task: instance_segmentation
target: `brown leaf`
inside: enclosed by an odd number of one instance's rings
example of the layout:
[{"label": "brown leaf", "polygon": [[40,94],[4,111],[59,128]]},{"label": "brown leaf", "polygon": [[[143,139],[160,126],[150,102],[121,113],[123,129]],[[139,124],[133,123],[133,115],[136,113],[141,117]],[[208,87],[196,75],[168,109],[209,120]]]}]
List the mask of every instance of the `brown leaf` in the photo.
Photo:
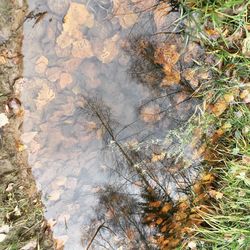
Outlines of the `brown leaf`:
[{"label": "brown leaf", "polygon": [[155,63],[166,65],[166,64],[171,68],[167,71],[171,71],[172,67],[177,63],[180,57],[180,55],[177,51],[177,49],[176,45],[172,44],[167,44],[167,43],[163,45],[158,47],[157,47],[154,55]]},{"label": "brown leaf", "polygon": [[157,208],[161,206],[161,201],[153,201],[155,202],[151,202],[147,205],[150,207],[152,207]]},{"label": "brown leaf", "polygon": [[132,3],[141,10],[143,11],[150,10],[155,6],[156,2],[156,0],[131,0]]},{"label": "brown leaf", "polygon": [[142,110],[140,115],[143,121],[147,123],[151,123],[159,121],[161,119],[160,108],[158,105],[149,105],[151,106],[144,107]]},{"label": "brown leaf", "polygon": [[162,87],[166,87],[174,85],[179,83],[181,78],[180,76],[180,72],[174,69],[173,69],[169,71],[169,68],[167,67],[165,67],[169,65],[165,65],[164,68],[165,76],[163,80],[162,81],[160,86]]},{"label": "brown leaf", "polygon": [[161,210],[162,213],[168,213],[172,208],[172,204],[170,203],[166,203]]},{"label": "brown leaf", "polygon": [[226,93],[223,97],[219,98],[219,99],[214,105],[213,104],[211,109],[215,116],[219,117],[220,115],[224,113],[224,112],[232,101],[234,100],[234,95],[231,93],[227,94]]},{"label": "brown leaf", "polygon": [[154,20],[158,31],[163,29],[164,27],[170,25],[166,23],[166,17],[168,14],[172,9],[171,5],[169,3],[165,2],[160,2],[157,6],[154,11]]}]

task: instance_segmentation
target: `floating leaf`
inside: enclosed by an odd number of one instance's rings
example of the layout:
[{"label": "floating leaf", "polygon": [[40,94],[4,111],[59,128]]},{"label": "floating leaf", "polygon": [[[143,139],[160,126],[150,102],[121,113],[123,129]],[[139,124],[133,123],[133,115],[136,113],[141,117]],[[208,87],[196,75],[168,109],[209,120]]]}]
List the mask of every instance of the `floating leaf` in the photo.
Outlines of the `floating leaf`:
[{"label": "floating leaf", "polygon": [[167,43],[165,44],[157,47],[155,52],[154,57],[155,63],[161,64],[164,65],[169,65],[170,69],[168,70],[171,70],[174,64],[175,65],[177,63],[180,57],[180,55],[177,51],[177,49],[176,45],[172,44],[167,44]]},{"label": "floating leaf", "polygon": [[117,47],[117,42],[119,38],[119,34],[118,36],[117,34],[112,37],[108,39],[105,40],[102,46],[96,49],[95,52],[96,57],[103,63],[109,63],[114,60],[116,56],[117,56],[119,51]]},{"label": "floating leaf", "polygon": [[162,30],[165,27],[163,26],[170,25],[166,23],[166,17],[172,9],[171,5],[169,3],[165,2],[160,2],[157,6],[154,11],[154,20],[158,31]]},{"label": "floating leaf", "polygon": [[141,117],[144,122],[151,123],[159,121],[161,119],[160,108],[158,105],[149,105],[151,106],[144,107],[141,112]]},{"label": "floating leaf", "polygon": [[124,14],[118,17],[119,19],[120,25],[125,29],[129,28],[135,24],[138,18],[137,14],[133,13],[128,13],[130,14]]},{"label": "floating leaf", "polygon": [[80,58],[84,59],[85,58],[89,58],[93,56],[92,46],[90,42],[86,39],[80,39],[82,40],[78,40],[74,42],[73,43],[72,52],[72,56],[76,58]]},{"label": "floating leaf", "polygon": [[46,73],[44,72],[46,71],[48,64],[48,59],[44,56],[42,56],[38,58],[35,65],[35,71],[40,74]]},{"label": "floating leaf", "polygon": [[40,109],[51,101],[55,98],[55,93],[49,88],[47,84],[44,84],[42,88],[38,94],[38,96],[36,100],[36,103],[37,109]]},{"label": "floating leaf", "polygon": [[60,78],[60,82],[59,82],[61,89],[63,89],[73,82],[73,78],[72,78],[71,74],[67,73],[62,73]]}]

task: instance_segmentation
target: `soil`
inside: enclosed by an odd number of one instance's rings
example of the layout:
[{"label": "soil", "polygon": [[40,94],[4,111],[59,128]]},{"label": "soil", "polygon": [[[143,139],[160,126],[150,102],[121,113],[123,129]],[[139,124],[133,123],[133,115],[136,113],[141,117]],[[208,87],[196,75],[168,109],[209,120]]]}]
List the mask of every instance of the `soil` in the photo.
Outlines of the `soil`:
[{"label": "soil", "polygon": [[21,49],[22,45],[22,26],[25,20],[27,5],[25,1],[19,0],[2,0],[0,4],[0,96],[0,112],[7,115],[9,123],[0,129],[0,190],[0,249],[54,249],[54,243],[52,239],[52,235],[43,216],[43,207],[29,166],[27,162],[27,155],[25,151],[19,143],[22,130],[23,114],[22,107],[15,89],[15,84],[21,79],[23,68]]}]

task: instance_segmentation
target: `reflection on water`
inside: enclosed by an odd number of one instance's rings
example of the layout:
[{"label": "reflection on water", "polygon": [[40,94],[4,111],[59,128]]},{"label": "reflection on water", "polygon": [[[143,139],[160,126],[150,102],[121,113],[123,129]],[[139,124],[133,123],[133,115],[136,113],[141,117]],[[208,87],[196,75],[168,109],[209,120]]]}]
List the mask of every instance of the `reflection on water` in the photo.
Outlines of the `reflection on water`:
[{"label": "reflection on water", "polygon": [[[24,78],[21,90],[22,100],[25,110],[22,139],[29,153],[29,162],[31,166],[46,207],[46,217],[53,226],[54,236],[65,243],[65,249],[81,249],[91,243],[90,249],[153,249],[157,246],[151,242],[151,236],[156,235],[160,223],[155,226],[149,225],[147,217],[154,209],[162,209],[178,200],[179,195],[196,175],[196,169],[182,171],[181,175],[173,175],[182,163],[167,158],[167,154],[175,151],[175,143],[165,140],[166,132],[186,121],[194,111],[196,102],[189,98],[193,86],[187,82],[179,72],[192,66],[192,52],[180,57],[184,42],[179,34],[162,35],[162,31],[179,30],[173,23],[178,17],[178,12],[171,12],[167,18],[163,17],[155,5],[156,1],[81,0],[77,1],[63,0],[29,0],[29,7],[33,14],[25,23],[23,48],[24,62]],[[201,52],[198,46],[193,45],[192,50],[197,55]],[[162,201],[151,208],[152,202]]]}]

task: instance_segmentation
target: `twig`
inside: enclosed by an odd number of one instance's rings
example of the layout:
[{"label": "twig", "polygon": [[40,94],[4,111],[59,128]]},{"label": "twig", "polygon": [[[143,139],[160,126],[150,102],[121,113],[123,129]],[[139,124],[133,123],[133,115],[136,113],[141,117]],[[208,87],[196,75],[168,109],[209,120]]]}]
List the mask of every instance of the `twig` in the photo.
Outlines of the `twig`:
[{"label": "twig", "polygon": [[89,250],[90,247],[98,233],[104,225],[105,223],[104,221],[97,229],[95,233],[91,239],[89,243],[86,248],[86,250]]}]

